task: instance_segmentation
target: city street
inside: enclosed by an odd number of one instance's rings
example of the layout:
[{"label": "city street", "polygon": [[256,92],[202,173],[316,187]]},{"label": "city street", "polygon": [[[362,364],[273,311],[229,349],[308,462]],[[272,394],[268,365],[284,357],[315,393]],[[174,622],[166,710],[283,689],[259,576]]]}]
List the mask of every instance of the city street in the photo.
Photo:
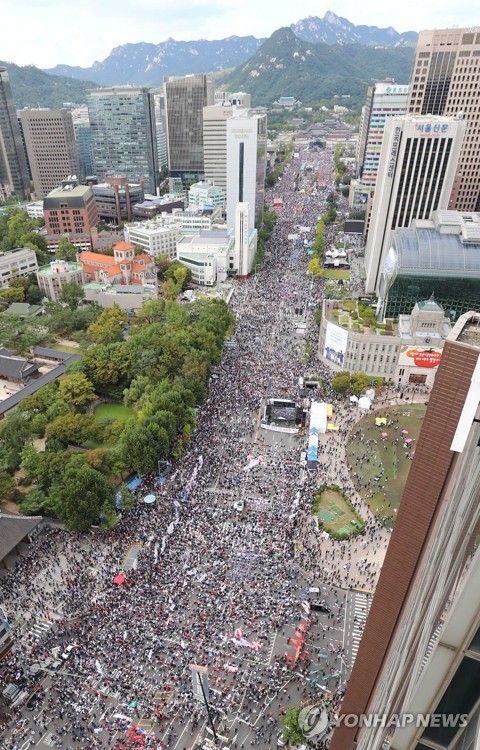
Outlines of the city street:
[{"label": "city street", "polygon": [[[333,185],[332,153],[324,151],[294,157],[280,183],[284,203],[268,247],[268,258],[259,274],[236,284],[232,304],[237,317],[236,329],[216,372],[186,453],[165,486],[157,487],[155,477],[148,477],[136,491],[138,503],[114,531],[98,538],[53,531],[36,543],[31,556],[1,582],[3,606],[17,625],[15,654],[3,664],[4,682],[21,678],[32,663],[50,663],[42,683],[44,695],[33,712],[23,707],[3,737],[4,750],[37,748],[193,748],[212,739],[205,706],[193,697],[191,664],[208,668],[209,701],[214,725],[223,747],[275,747],[282,728],[277,718],[286,708],[326,696],[338,706],[356,654],[370,599],[365,593],[329,584],[318,568],[341,574],[349,551],[349,542],[318,544],[312,557],[307,544],[312,531],[311,504],[318,478],[301,468],[300,457],[307,437],[261,426],[262,407],[269,396],[299,400],[299,377],[313,371],[325,381],[324,389],[313,393],[314,399],[333,399],[327,368],[315,360],[317,329],[307,302],[321,297],[321,280],[313,282],[306,272],[307,252],[286,239],[301,224],[309,227],[311,239],[328,190],[311,192],[316,176],[298,169],[307,158],[321,165],[322,183]],[[302,603],[311,598],[310,588],[318,588],[325,611],[312,611]],[[362,554],[366,558],[373,540],[375,519],[371,519]],[[150,511],[141,500],[151,490],[157,495],[156,507]],[[286,659],[294,653],[300,636],[304,640],[292,669]],[[355,578],[372,587],[371,575],[358,570]],[[112,578],[123,569],[126,580],[117,586]],[[128,569],[122,566],[134,544],[135,553]],[[68,643],[74,645],[66,659],[61,658]],[[299,329],[299,321],[307,322],[306,337]],[[313,346],[309,362],[305,357],[306,344]],[[51,662],[60,658],[61,666],[55,670]],[[380,564],[384,545],[375,560]],[[241,499],[243,510],[233,507]]]}]

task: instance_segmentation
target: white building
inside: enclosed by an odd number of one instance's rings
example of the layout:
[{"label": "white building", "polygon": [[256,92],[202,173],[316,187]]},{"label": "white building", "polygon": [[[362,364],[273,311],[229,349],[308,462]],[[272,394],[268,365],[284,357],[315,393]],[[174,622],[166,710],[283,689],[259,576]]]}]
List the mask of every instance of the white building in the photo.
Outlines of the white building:
[{"label": "white building", "polygon": [[8,252],[0,252],[0,288],[8,287],[13,277],[20,277],[24,278],[37,271],[38,267],[37,259],[35,253],[31,250],[27,248],[18,248]]},{"label": "white building", "polygon": [[204,167],[205,179],[222,188],[226,195],[227,187],[227,135],[226,124],[228,120],[235,116],[236,107],[228,103],[203,107],[203,133]]},{"label": "white building", "polygon": [[205,231],[195,236],[182,236],[177,243],[177,259],[191,270],[193,282],[200,285],[212,286],[225,280],[230,263],[234,263],[235,245],[233,234],[225,229],[214,229],[209,231]]},{"label": "white building", "polygon": [[181,230],[181,223],[178,221],[162,221],[160,215],[156,220],[144,222],[139,222],[125,225],[124,230],[124,236],[126,241],[138,247],[140,247],[153,258],[163,255],[167,256],[169,260],[175,260],[176,256],[176,243]]},{"label": "white building", "polygon": [[39,268],[36,273],[39,287],[42,292],[49,300],[54,301],[58,300],[62,289],[65,284],[72,282],[82,285],[85,283],[85,275],[82,263],[77,262],[59,261],[54,261]]},{"label": "white building", "polygon": [[249,218],[250,208],[247,203],[238,203],[236,208],[235,217],[235,249],[234,261],[229,260],[229,271],[235,270],[236,276],[245,277],[251,273],[257,247],[258,234],[256,229],[250,227],[250,222]]},{"label": "white building", "polygon": [[236,93],[229,92],[215,91],[214,98],[216,104],[226,105],[224,104],[234,105],[245,108],[249,108],[251,105],[251,94],[243,92],[234,92]]},{"label": "white building", "polygon": [[201,181],[192,185],[189,190],[188,201],[189,208],[203,208],[206,206],[224,208],[225,202],[225,193],[223,189],[209,181]]},{"label": "white building", "polygon": [[267,119],[265,114],[252,113],[247,110],[240,110],[235,117],[227,120],[227,226],[232,229],[235,225],[235,218],[237,203],[248,203],[250,207],[250,230],[261,225],[264,202],[264,192],[266,171]]},{"label": "white building", "polygon": [[361,183],[367,187],[375,187],[378,173],[386,120],[395,116],[400,116],[406,113],[409,88],[408,85],[396,85],[393,80],[387,80],[383,82],[378,82],[368,88],[366,104],[362,111],[362,115],[356,155],[357,169]]},{"label": "white building", "polygon": [[404,115],[386,120],[379,170],[374,198],[365,258],[366,276],[366,293],[377,293],[384,257],[391,244],[392,233],[396,228],[409,227],[413,219],[428,219],[434,210],[447,208],[465,131],[466,123],[461,117],[421,116]]}]

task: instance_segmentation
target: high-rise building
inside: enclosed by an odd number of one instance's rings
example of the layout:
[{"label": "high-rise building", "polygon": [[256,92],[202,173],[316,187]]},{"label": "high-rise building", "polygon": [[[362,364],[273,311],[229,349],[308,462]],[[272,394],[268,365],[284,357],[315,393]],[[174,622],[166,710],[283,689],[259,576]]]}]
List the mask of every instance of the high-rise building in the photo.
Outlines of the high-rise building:
[{"label": "high-rise building", "polygon": [[408,94],[408,86],[395,84],[393,80],[387,79],[368,88],[366,104],[363,110],[356,156],[357,168],[361,183],[369,187],[375,187],[379,168],[380,156],[384,134],[385,122],[388,118],[405,114],[407,106]]},{"label": "high-rise building", "polygon": [[204,170],[205,178],[223,189],[226,194],[227,189],[227,129],[226,124],[228,119],[234,117],[236,108],[228,103],[204,107],[203,113]]},{"label": "high-rise building", "polygon": [[253,113],[249,110],[239,110],[236,116],[227,120],[227,224],[228,228],[234,228],[237,203],[248,203],[250,207],[249,214],[249,229],[261,227],[264,202],[264,196],[266,169],[267,119],[266,114]]},{"label": "high-rise building", "polygon": [[203,127],[203,108],[214,104],[214,83],[206,74],[193,74],[181,77],[167,76],[164,80],[164,97],[166,110],[168,157],[169,172],[171,177],[179,177],[186,183],[191,183],[203,178],[204,172]]},{"label": "high-rise building", "polygon": [[378,292],[379,278],[385,255],[389,248],[393,230],[399,227],[409,227],[413,219],[428,219],[433,211],[447,208],[465,130],[465,120],[458,118],[434,116],[407,116],[388,118],[385,125],[385,132],[366,248],[366,279],[365,288],[368,293]]},{"label": "high-rise building", "polygon": [[137,183],[143,181],[150,192],[155,193],[158,183],[158,155],[153,95],[148,88],[129,87],[125,86],[100,89],[89,92],[87,99],[89,117],[93,138],[96,174],[102,180],[108,175],[125,176],[130,183]]},{"label": "high-rise building", "polygon": [[452,116],[462,112],[467,123],[465,136],[448,208],[464,211],[480,211],[480,98],[478,94],[478,83],[480,75],[480,32],[478,28],[454,28],[448,29],[421,31],[418,38],[410,84],[408,111],[414,114],[448,115]]},{"label": "high-rise building", "polygon": [[[329,750],[420,750],[450,748],[457,750],[478,747],[480,732],[480,551],[478,544],[480,516],[480,312],[469,312],[460,317],[446,341],[396,521],[339,717]],[[363,717],[363,727],[356,717]]]},{"label": "high-rise building", "polygon": [[0,66],[0,198],[4,199],[13,194],[24,198],[30,194],[30,180],[12,93],[8,75],[6,68]]},{"label": "high-rise building", "polygon": [[63,109],[22,109],[19,114],[33,183],[33,191],[37,197],[43,197],[61,184],[69,175],[77,175],[79,171],[79,160],[71,110]]},{"label": "high-rise building", "polygon": [[79,123],[74,125],[76,138],[79,162],[79,172],[80,178],[83,182],[87,177],[95,175],[95,170],[94,147],[92,130],[89,123]]}]

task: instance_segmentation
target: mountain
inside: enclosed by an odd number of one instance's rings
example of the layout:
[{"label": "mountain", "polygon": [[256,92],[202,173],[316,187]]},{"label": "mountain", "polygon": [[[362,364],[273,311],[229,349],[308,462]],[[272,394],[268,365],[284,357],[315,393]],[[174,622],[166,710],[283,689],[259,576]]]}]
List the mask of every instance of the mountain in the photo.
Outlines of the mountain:
[{"label": "mountain", "polygon": [[95,62],[91,68],[74,67],[66,65],[58,65],[54,68],[46,70],[47,73],[93,80],[100,85],[132,84],[156,87],[161,86],[165,75],[184,75],[192,73],[211,72],[219,71],[238,66],[256,52],[264,40],[250,36],[242,37],[232,36],[225,39],[212,41],[202,40],[187,42],[170,39],[159,44],[140,43],[122,45],[113,49],[109,56],[102,62]]},{"label": "mountain", "polygon": [[292,96],[306,104],[330,100],[337,96],[349,96],[346,102],[349,106],[356,105],[364,101],[367,87],[374,81],[390,77],[403,84],[409,81],[414,49],[408,47],[388,48],[373,48],[355,44],[342,45],[312,44],[299,39],[290,28],[282,28],[275,32],[246,63],[220,77],[218,81],[223,89],[234,91],[245,90],[252,94],[252,104],[270,104],[281,96]]},{"label": "mountain", "polygon": [[12,63],[0,61],[0,65],[6,68],[9,76],[16,108],[21,110],[25,107],[46,107],[57,108],[68,102],[81,104],[86,102],[86,91],[97,87],[97,84],[85,80],[81,81],[66,77],[48,75],[43,71],[32,65],[20,67]]},{"label": "mountain", "polygon": [[327,11],[322,19],[314,15],[290,25],[291,30],[299,37],[305,41],[312,43],[323,43],[331,45],[340,44],[360,44],[370,46],[383,46],[387,47],[398,46],[412,46],[416,43],[418,36],[417,32],[410,31],[399,34],[393,27],[381,28],[375,26],[355,25],[346,19],[338,16],[331,11]]}]

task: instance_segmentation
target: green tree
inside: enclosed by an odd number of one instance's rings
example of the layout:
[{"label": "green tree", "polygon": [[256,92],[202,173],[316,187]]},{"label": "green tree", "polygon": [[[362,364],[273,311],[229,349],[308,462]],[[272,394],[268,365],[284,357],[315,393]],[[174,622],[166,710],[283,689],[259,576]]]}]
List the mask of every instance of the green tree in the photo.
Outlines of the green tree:
[{"label": "green tree", "polygon": [[60,301],[68,305],[69,309],[73,312],[78,308],[79,304],[85,297],[85,293],[82,286],[73,281],[63,284],[59,297]]},{"label": "green tree", "polygon": [[95,399],[95,392],[92,384],[85,374],[80,373],[66,375],[60,382],[59,387],[59,396],[68,404],[75,406],[81,406]]},{"label": "green tree", "polygon": [[108,514],[114,507],[114,489],[102,474],[88,466],[70,466],[61,479],[53,485],[50,494],[58,517],[62,519],[70,530],[83,532],[87,531],[96,520],[104,514]]},{"label": "green tree", "polygon": [[155,262],[157,270],[158,275],[163,278],[165,273],[168,269],[170,265],[170,262],[167,254],[160,254],[155,258]]},{"label": "green tree", "polygon": [[130,420],[126,425],[120,437],[118,448],[119,454],[125,467],[142,475],[155,471],[158,465],[158,460],[167,457],[169,448],[169,442],[166,430],[151,420],[147,420],[140,422]]},{"label": "green tree", "polygon": [[39,288],[37,284],[30,284],[27,288],[25,292],[25,301],[32,305],[38,305],[42,302],[43,294]]},{"label": "green tree", "polygon": [[317,255],[309,260],[308,266],[308,270],[314,277],[318,277],[323,275],[323,270],[320,259]]},{"label": "green tree", "polygon": [[131,380],[135,353],[132,347],[126,342],[104,345],[91,346],[84,354],[83,361],[85,373],[93,384],[96,392],[104,393],[115,398],[121,398],[125,389],[129,386]]},{"label": "green tree", "polygon": [[119,491],[120,495],[119,499],[119,503],[122,509],[128,511],[132,509],[135,503],[135,497],[129,489],[125,483],[122,483]]},{"label": "green tree", "polygon": [[75,260],[78,250],[68,239],[66,236],[62,236],[58,243],[58,247],[56,253],[56,259],[71,261],[69,260]]},{"label": "green tree", "polygon": [[9,303],[16,302],[23,302],[25,294],[23,287],[11,287],[11,286],[1,290],[0,295],[2,299]]},{"label": "green tree", "polygon": [[47,426],[46,433],[47,438],[55,439],[66,445],[70,444],[79,445],[89,440],[96,440],[100,435],[101,429],[93,415],[75,413],[71,413],[66,415],[57,417]]},{"label": "green tree", "polygon": [[350,385],[350,372],[343,371],[335,375],[332,380],[332,387],[335,392],[340,393],[345,393],[349,389]]},{"label": "green tree", "polygon": [[280,721],[283,726],[283,738],[287,744],[298,745],[304,744],[305,740],[305,736],[298,723],[298,718],[301,709],[294,707],[288,707],[284,715],[280,716]]},{"label": "green tree", "polygon": [[32,426],[28,415],[20,411],[15,411],[6,418],[0,425],[0,445],[20,452],[23,448],[31,439],[33,435]]},{"label": "green tree", "polygon": [[30,516],[35,515],[46,515],[50,514],[51,510],[49,506],[49,500],[48,496],[43,489],[39,487],[36,487],[31,489],[26,493],[22,502],[19,507],[20,512],[24,515]]},{"label": "green tree", "polygon": [[360,373],[352,373],[351,378],[352,389],[355,395],[358,397],[368,389],[370,384],[370,378],[367,374],[359,372]]},{"label": "green tree", "polygon": [[104,309],[93,323],[90,324],[87,331],[87,337],[96,344],[108,344],[123,341],[123,329],[126,325],[127,319],[126,313],[115,304],[113,307]]},{"label": "green tree", "polygon": [[165,301],[161,299],[153,299],[149,300],[146,300],[138,311],[137,318],[141,323],[146,323],[150,324],[158,322],[162,322],[165,318]]},{"label": "green tree", "polygon": [[4,504],[5,503],[12,500],[15,494],[16,486],[15,479],[11,476],[5,471],[0,471],[0,503]]}]

